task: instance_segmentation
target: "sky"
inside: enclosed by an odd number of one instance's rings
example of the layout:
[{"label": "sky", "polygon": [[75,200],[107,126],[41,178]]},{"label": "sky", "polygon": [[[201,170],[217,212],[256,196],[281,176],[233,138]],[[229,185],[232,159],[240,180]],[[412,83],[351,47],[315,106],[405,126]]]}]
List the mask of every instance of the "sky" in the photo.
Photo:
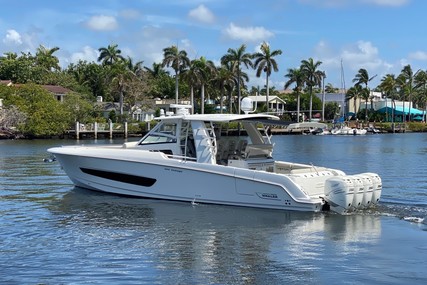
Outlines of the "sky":
[{"label": "sky", "polygon": [[[280,71],[272,73],[269,84],[282,91],[287,80],[284,76],[289,68],[298,68],[303,60],[312,59],[323,62],[318,68],[326,73],[325,84],[330,83],[335,87],[352,87],[352,81],[360,68],[365,68],[373,79],[368,86],[376,88],[383,76],[389,73],[398,75],[405,65],[410,64],[414,71],[427,69],[427,1],[423,0],[232,0],[83,0],[64,1],[44,0],[0,0],[0,54],[7,52],[30,52],[34,54],[40,45],[50,48],[57,47],[61,48],[54,54],[59,58],[62,69],[80,60],[97,61],[99,48],[117,44],[123,55],[131,57],[135,62],[142,61],[144,66],[151,67],[152,63],[162,61],[164,48],[176,45],[187,52],[190,59],[205,57],[219,66],[221,57],[226,54],[229,48],[236,49],[245,43],[248,53],[258,52],[261,42],[266,41],[272,50],[282,50],[282,55],[275,57]],[[265,75],[257,79],[253,70],[242,68],[251,77],[248,85],[262,88],[265,84]]]}]

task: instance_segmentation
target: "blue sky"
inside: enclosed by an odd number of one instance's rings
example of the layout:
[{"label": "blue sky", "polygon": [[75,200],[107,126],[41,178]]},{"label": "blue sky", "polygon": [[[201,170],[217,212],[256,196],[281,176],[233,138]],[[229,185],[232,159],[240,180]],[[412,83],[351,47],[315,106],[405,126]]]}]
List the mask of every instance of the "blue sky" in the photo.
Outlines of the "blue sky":
[{"label": "blue sky", "polygon": [[[246,43],[248,52],[255,52],[263,40],[268,42],[272,49],[281,49],[283,53],[278,58],[279,72],[273,74],[270,81],[277,89],[282,90],[287,69],[298,67],[303,59],[312,58],[323,62],[319,68],[327,73],[326,83],[331,83],[336,87],[341,87],[341,60],[344,68],[345,88],[349,87],[359,68],[366,68],[370,76],[378,75],[371,83],[371,87],[375,87],[386,73],[399,74],[404,65],[410,64],[414,71],[427,68],[427,39],[425,30],[427,26],[427,1],[421,0],[213,0],[133,0],[129,1],[115,0],[34,1],[26,0],[7,1],[0,11],[0,52],[30,52],[34,54],[39,44],[51,48],[56,46],[61,49],[54,54],[59,57],[62,68],[80,60],[96,61],[99,47],[117,44],[125,56],[129,56],[136,61],[144,61],[145,66],[161,61],[163,48],[174,45],[186,50],[191,60],[203,56],[219,65],[219,61],[229,48],[236,48]],[[249,85],[263,87],[266,78],[256,78],[253,71],[247,70],[250,77]]]}]

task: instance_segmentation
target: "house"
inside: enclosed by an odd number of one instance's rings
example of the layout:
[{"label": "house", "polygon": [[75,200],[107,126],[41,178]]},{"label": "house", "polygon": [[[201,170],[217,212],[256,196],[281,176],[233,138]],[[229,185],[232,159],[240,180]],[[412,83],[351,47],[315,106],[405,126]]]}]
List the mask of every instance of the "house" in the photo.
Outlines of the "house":
[{"label": "house", "polygon": [[[268,97],[268,111],[273,112],[278,115],[282,115],[284,113],[286,102],[278,96],[272,95]],[[248,96],[257,106],[258,104],[259,103],[266,103],[267,99],[265,95],[260,95],[256,96]]]},{"label": "house", "polygon": [[[56,99],[61,102],[65,101],[64,100],[64,96],[72,91],[68,89],[61,86],[55,85],[41,85],[41,87],[53,94],[55,98]],[[8,86],[19,86],[22,84],[13,84],[11,80],[0,80],[0,84],[2,84]]]},{"label": "house", "polygon": [[72,91],[68,89],[61,86],[53,85],[41,85],[41,87],[52,93],[59,102],[63,102],[64,100],[64,96]]}]

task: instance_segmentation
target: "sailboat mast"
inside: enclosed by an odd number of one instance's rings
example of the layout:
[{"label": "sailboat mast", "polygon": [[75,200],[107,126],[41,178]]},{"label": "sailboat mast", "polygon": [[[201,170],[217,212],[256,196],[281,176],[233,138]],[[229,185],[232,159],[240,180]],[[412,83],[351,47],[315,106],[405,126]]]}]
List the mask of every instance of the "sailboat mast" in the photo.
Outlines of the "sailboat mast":
[{"label": "sailboat mast", "polygon": [[345,77],[344,75],[343,62],[341,58],[341,89],[343,93],[342,100],[342,116],[343,120],[345,116],[345,100],[346,94]]}]

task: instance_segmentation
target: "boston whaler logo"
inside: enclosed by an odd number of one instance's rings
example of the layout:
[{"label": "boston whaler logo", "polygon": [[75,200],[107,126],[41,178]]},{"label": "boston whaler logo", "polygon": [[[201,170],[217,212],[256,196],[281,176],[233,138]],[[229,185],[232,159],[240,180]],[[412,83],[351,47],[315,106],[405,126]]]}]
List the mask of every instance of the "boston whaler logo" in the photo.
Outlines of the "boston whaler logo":
[{"label": "boston whaler logo", "polygon": [[279,199],[277,195],[278,194],[270,193],[262,193],[258,192],[256,193],[260,198],[267,199],[277,200]]}]

